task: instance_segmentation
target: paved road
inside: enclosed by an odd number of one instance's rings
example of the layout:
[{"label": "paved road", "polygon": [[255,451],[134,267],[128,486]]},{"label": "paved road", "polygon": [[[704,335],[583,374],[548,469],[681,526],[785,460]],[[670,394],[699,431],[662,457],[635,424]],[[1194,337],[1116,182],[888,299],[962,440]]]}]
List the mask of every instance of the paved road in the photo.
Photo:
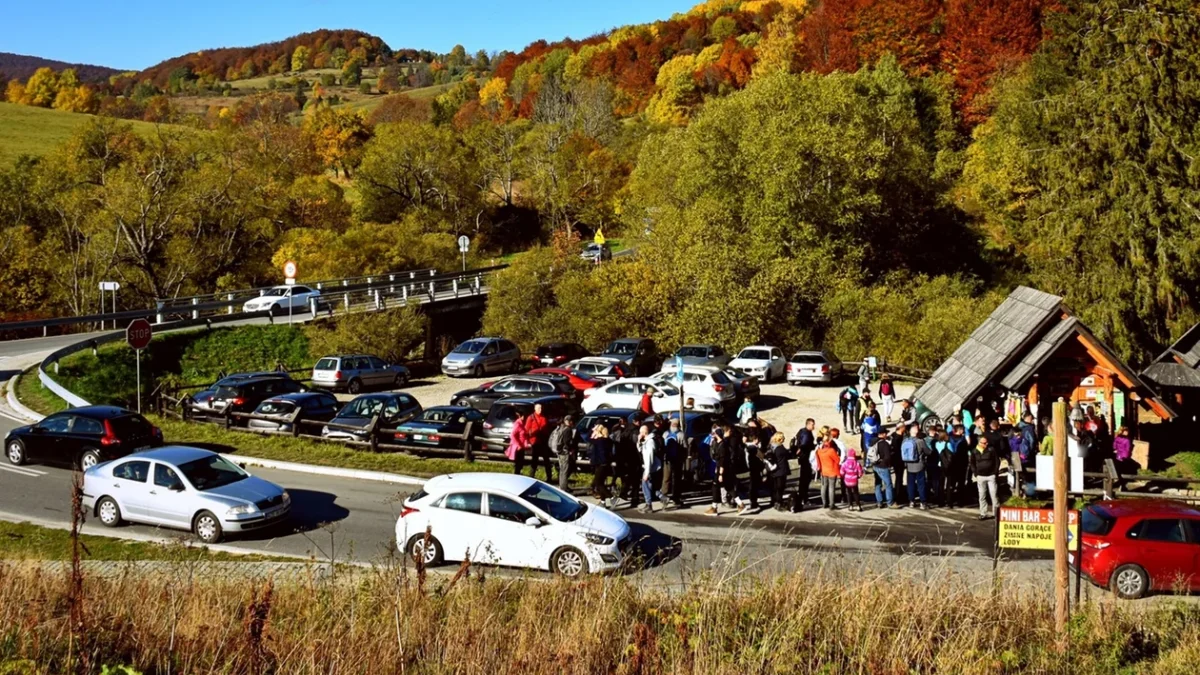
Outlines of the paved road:
[{"label": "paved road", "polygon": [[[625,508],[619,512],[630,521],[648,566],[638,576],[656,583],[677,583],[705,570],[719,569],[726,572],[747,568],[756,572],[779,572],[855,557],[876,566],[894,565],[898,554],[952,554],[951,565],[990,571],[991,524],[976,521],[971,510],[940,510],[929,513],[898,511],[861,513],[809,511],[798,515],[766,513],[745,517],[727,515],[715,518],[702,515],[704,498],[698,496],[692,507],[683,511],[642,515]],[[376,560],[390,553],[399,499],[406,491],[389,484],[261,469],[254,473],[285,486],[293,496],[294,518],[287,530],[253,535],[233,542],[238,548],[254,551],[360,561]],[[71,472],[65,469],[45,466],[13,467],[0,462],[0,518],[69,523]],[[0,344],[0,358],[12,368],[20,367],[79,336],[63,336]],[[114,531],[92,524],[91,530],[103,534],[175,536],[191,540],[191,535],[132,525]],[[0,410],[0,434],[21,423]],[[929,562],[917,567],[945,564]]]}]

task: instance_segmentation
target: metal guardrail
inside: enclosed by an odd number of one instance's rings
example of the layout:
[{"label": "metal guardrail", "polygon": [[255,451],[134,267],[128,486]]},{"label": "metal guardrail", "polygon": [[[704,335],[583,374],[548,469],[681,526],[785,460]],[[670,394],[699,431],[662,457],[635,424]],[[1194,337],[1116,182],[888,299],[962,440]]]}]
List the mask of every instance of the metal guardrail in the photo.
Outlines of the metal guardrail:
[{"label": "metal guardrail", "polygon": [[[393,307],[449,301],[464,297],[479,296],[487,293],[490,274],[506,266],[435,276],[415,284],[361,285],[340,287],[336,296],[331,295],[324,307],[319,307],[315,297],[307,311],[295,311],[300,316],[311,313],[314,318],[322,308],[331,316],[335,316],[335,304],[345,313],[386,310]],[[53,380],[46,370],[65,357],[83,350],[124,339],[124,331],[116,331],[103,335],[81,340],[54,351],[43,360],[38,369],[39,380],[50,390],[73,406],[83,406],[91,404]],[[169,321],[160,321],[155,324],[160,331],[212,325],[256,318],[268,318],[272,323],[282,320],[285,315],[268,311],[219,313],[202,316],[202,306],[194,305],[192,316]],[[130,318],[145,318],[154,314],[154,309],[137,312],[127,312]],[[207,303],[206,309],[228,307],[230,302]],[[76,317],[81,323],[89,317]]]},{"label": "metal guardrail", "polygon": [[[317,309],[331,309],[336,304],[347,306],[369,304],[384,305],[389,302],[407,304],[410,297],[425,298],[421,303],[452,299],[466,295],[486,292],[485,280],[493,273],[508,266],[500,265],[486,268],[404,279],[399,275],[389,275],[353,278],[366,280],[351,284],[347,278],[335,286],[324,286]],[[198,296],[185,305],[165,304],[159,307],[110,313],[4,323],[0,323],[0,334],[6,332],[42,328],[45,335],[50,327],[123,322],[141,318],[160,326],[165,326],[176,320],[212,318],[219,316],[242,318],[237,310],[248,300],[258,296],[199,302]]]},{"label": "metal guardrail", "polygon": [[[311,287],[320,290],[326,287],[339,286],[349,284],[369,284],[385,279],[394,284],[398,279],[402,281],[414,281],[438,275],[435,268],[420,269],[361,276],[318,280],[297,280],[295,284]],[[266,291],[280,284],[173,298],[155,298],[156,307],[173,307],[188,308],[193,304],[210,302],[222,299],[232,301],[236,299],[246,300],[261,296]]]}]

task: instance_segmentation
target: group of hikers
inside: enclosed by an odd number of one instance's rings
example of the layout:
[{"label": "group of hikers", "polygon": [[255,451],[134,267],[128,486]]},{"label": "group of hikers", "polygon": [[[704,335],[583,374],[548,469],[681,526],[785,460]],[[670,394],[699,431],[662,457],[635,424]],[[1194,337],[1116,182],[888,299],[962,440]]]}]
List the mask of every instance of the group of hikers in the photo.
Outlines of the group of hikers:
[{"label": "group of hikers", "polygon": [[[719,420],[706,429],[681,430],[680,421],[640,411],[627,417],[613,415],[590,427],[587,439],[577,439],[576,418],[569,414],[552,428],[539,406],[515,422],[508,453],[518,474],[530,463],[534,477],[542,464],[548,482],[554,482],[552,457],[557,459],[559,486],[566,490],[575,467],[577,449],[584,444],[592,471],[591,494],[605,506],[615,508],[619,499],[643,511],[652,511],[657,501],[667,510],[684,506],[683,494],[706,489],[711,498],[705,514],[717,516],[727,507],[740,515],[759,512],[762,496],[768,508],[796,513],[814,505],[809,490],[816,481],[821,509],[864,509],[859,487],[864,476],[873,476],[876,509],[961,507],[977,501],[980,520],[996,517],[1002,463],[1010,464],[1010,486],[1033,495],[1035,455],[1053,453],[1053,426],[1044,418],[1040,430],[1027,410],[1014,425],[994,409],[957,410],[943,423],[921,426],[912,400],[901,400],[898,421],[891,427],[863,387],[865,396],[855,391],[854,404],[867,403],[843,421],[848,433],[809,420],[790,438],[758,415],[752,400],[743,402],[733,421]],[[1118,461],[1129,458],[1131,442],[1126,428],[1109,438],[1102,416],[1077,405],[1072,410],[1068,440],[1071,456],[1086,457],[1092,449],[1110,444]],[[1014,454],[1020,457],[1022,476],[1013,476]],[[885,402],[894,395],[894,389],[880,387]],[[839,413],[847,400],[844,389],[839,396]],[[789,496],[788,486],[794,476],[797,481]]]}]

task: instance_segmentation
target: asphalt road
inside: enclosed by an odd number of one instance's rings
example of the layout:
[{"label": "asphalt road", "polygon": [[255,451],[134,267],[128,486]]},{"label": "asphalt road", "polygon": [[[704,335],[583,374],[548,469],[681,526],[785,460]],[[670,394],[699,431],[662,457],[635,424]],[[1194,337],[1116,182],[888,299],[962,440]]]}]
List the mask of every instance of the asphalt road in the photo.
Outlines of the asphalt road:
[{"label": "asphalt road", "polygon": [[[973,510],[830,512],[811,510],[798,515],[769,512],[743,517],[726,514],[716,518],[701,515],[707,499],[696,494],[689,509],[643,515],[625,507],[617,512],[629,520],[639,543],[638,549],[646,562],[635,575],[654,583],[679,583],[707,570],[728,574],[785,572],[853,558],[863,564],[878,567],[892,566],[901,554],[915,554],[928,561],[912,570],[948,564],[966,569],[991,570],[992,524],[976,521]],[[287,488],[293,497],[293,521],[275,531],[255,533],[231,541],[239,550],[369,562],[391,554],[399,501],[408,490],[384,483],[263,469],[252,472]],[[0,462],[0,518],[25,520],[69,524],[71,472],[62,468],[34,465],[19,468]],[[0,344],[0,369],[14,370],[80,336],[60,336]],[[130,525],[112,531],[90,522],[89,531],[118,536],[163,536],[193,540],[191,534]],[[23,423],[0,410],[0,433]]]}]

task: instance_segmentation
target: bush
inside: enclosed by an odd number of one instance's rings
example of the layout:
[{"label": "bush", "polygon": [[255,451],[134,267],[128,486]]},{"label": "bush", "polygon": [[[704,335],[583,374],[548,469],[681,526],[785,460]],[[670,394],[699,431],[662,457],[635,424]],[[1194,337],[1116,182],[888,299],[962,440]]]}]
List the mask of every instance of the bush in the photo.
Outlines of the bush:
[{"label": "bush", "polygon": [[309,367],[313,361],[309,352],[308,339],[299,326],[271,325],[215,329],[190,342],[180,357],[178,371],[185,381],[200,382],[212,381],[221,373],[274,369],[278,363],[288,370]]},{"label": "bush", "polygon": [[386,311],[342,316],[332,321],[320,321],[309,324],[305,329],[310,351],[315,359],[329,354],[348,353],[362,353],[371,354],[393,363],[404,362],[424,338],[427,318],[414,307],[402,307]]}]

